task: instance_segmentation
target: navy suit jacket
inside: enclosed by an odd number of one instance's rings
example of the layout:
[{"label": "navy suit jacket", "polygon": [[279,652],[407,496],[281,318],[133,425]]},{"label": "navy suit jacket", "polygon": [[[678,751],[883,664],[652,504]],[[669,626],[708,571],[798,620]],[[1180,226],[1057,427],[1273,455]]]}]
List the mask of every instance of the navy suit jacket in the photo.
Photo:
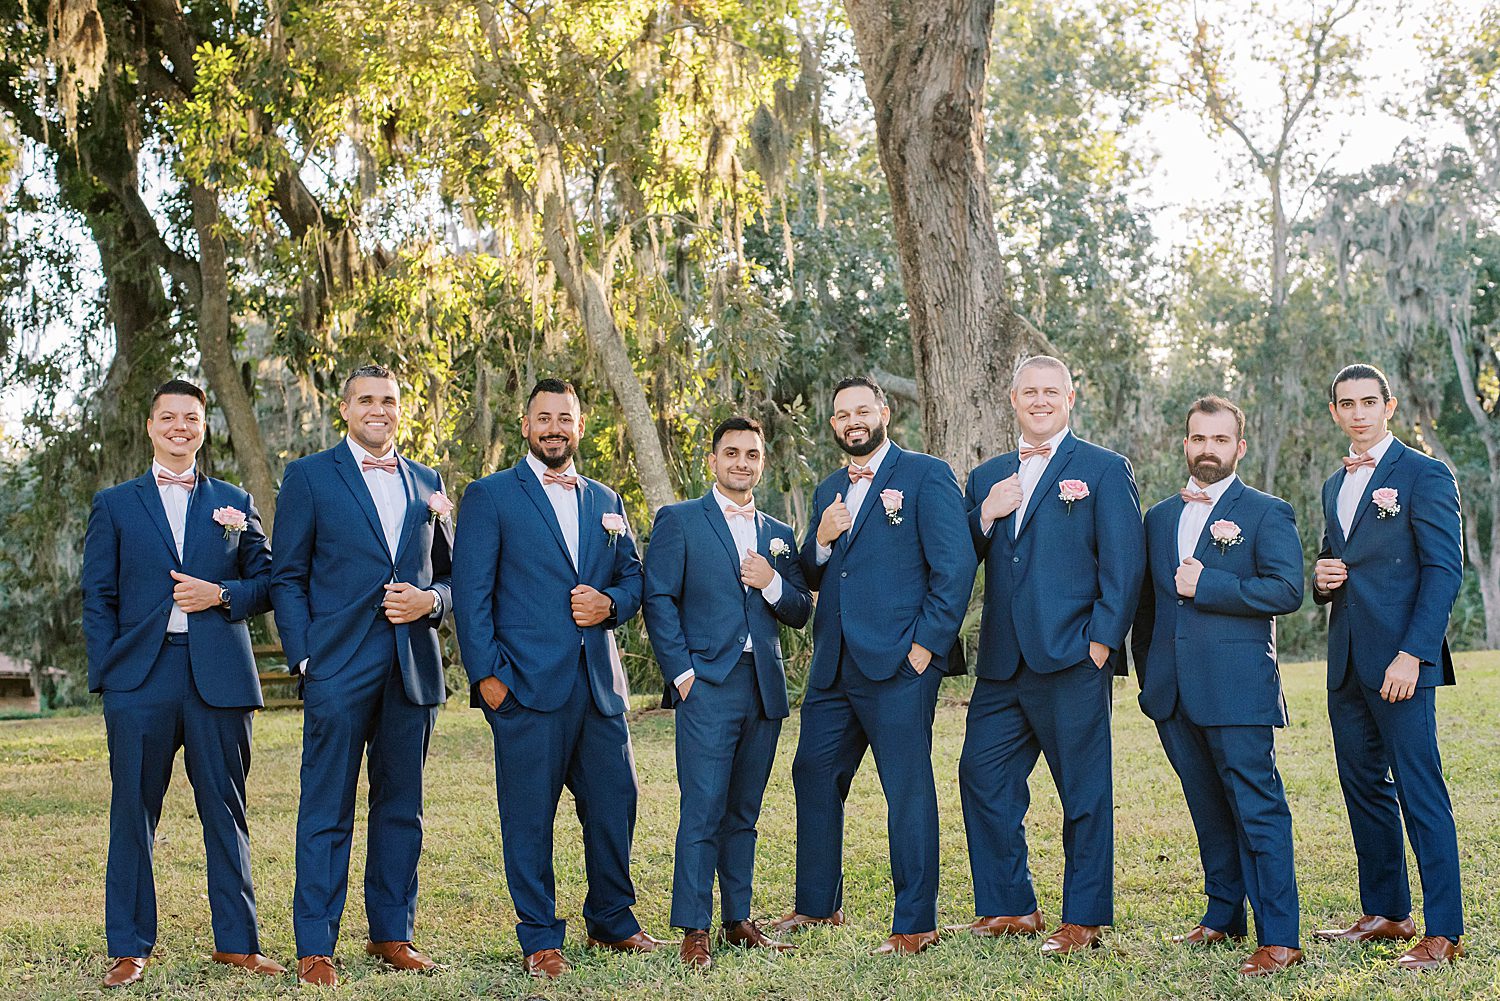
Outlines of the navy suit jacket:
[{"label": "navy suit jacket", "polygon": [[[1025,507],[994,523],[988,536],[981,531],[980,506],[993,485],[1019,471],[1019,453],[1013,450],[984,462],[971,473],[965,490],[973,547],[985,565],[985,590],[977,673],[982,679],[1005,680],[1013,677],[1022,661],[1035,672],[1051,673],[1075,666],[1089,657],[1089,642],[1101,642],[1112,650],[1110,662],[1115,673],[1124,674],[1123,646],[1133,618],[1145,566],[1144,538],[1137,490],[1129,462],[1123,456],[1080,439],[1070,432],[1062,439]],[[1059,498],[1059,480],[1082,479],[1090,495],[1069,505]],[[1017,518],[1022,519],[1019,538],[1013,529]]]},{"label": "navy suit jacket", "polygon": [[[82,623],[87,650],[89,691],[133,691],[143,683],[161,651],[173,602],[173,570],[227,587],[231,604],[188,614],[188,643],[194,681],[205,703],[220,707],[260,707],[263,703],[246,620],[268,610],[271,555],[251,495],[237,486],[199,474],[185,517],[183,559],[178,559],[175,542],[153,473],[96,493],[85,537],[82,573],[83,608]],[[221,507],[234,507],[247,515],[247,529],[225,537],[225,529],[212,520],[214,510]]]},{"label": "navy suit jacket", "polygon": [[[368,666],[398,659],[406,695],[416,705],[438,705],[446,700],[438,627],[451,608],[451,528],[445,519],[431,519],[427,500],[443,486],[436,470],[400,456],[397,468],[407,495],[406,515],[394,559],[388,550],[377,510],[359,465],[345,440],[330,449],[296,460],[286,467],[278,500],[271,595],[277,625],[290,666],[307,659],[306,679],[323,683],[353,664]],[[395,581],[438,592],[444,609],[438,619],[425,616],[409,624],[391,625],[383,613],[384,585]]]},{"label": "navy suit jacket", "polygon": [[[790,715],[778,622],[798,629],[807,622],[812,602],[800,566],[792,527],[757,510],[755,517],[757,550],[783,578],[779,602],[770,604],[759,590],[742,586],[739,569],[744,553],[738,553],[723,513],[711,490],[700,498],[663,507],[657,513],[644,563],[644,599],[642,610],[650,641],[665,681],[664,708],[674,707],[679,699],[673,680],[690,669],[701,679],[716,685],[723,682],[742,655],[747,636],[753,641],[754,661],[766,716],[776,720]],[[775,538],[786,544],[786,555],[772,557],[769,546]]]},{"label": "navy suit jacket", "polygon": [[[643,571],[629,529],[612,542],[602,525],[603,514],[625,515],[622,499],[615,491],[588,477],[578,476],[579,528],[579,569],[572,564],[558,520],[541,483],[524,458],[513,467],[475,481],[466,489],[455,543],[454,570],[457,630],[464,663],[471,685],[471,705],[480,707],[477,683],[492,675],[505,684],[522,707],[551,713],[565,704],[576,682],[581,645],[593,700],[600,713],[611,717],[628,709],[628,686],[610,630],[629,620],[640,609]],[[615,616],[589,628],[577,627],[571,615],[571,590],[579,584],[589,585],[615,601]]]},{"label": "navy suit jacket", "polygon": [[[1344,585],[1327,594],[1314,590],[1315,602],[1331,605],[1328,644],[1328,687],[1335,690],[1343,683],[1351,657],[1360,682],[1378,690],[1383,684],[1385,671],[1398,652],[1405,652],[1421,660],[1418,684],[1421,688],[1455,683],[1455,675],[1445,632],[1462,580],[1462,530],[1458,489],[1453,475],[1443,463],[1394,440],[1378,464],[1357,507],[1347,540],[1336,515],[1337,498],[1346,474],[1341,467],[1323,485],[1325,531],[1320,558],[1340,558],[1349,569]],[[1399,512],[1382,518],[1370,497],[1380,488],[1396,489]]]},{"label": "navy suit jacket", "polygon": [[[1149,718],[1163,722],[1179,709],[1189,721],[1199,726],[1286,725],[1287,715],[1279,674],[1274,616],[1295,612],[1302,603],[1302,551],[1292,508],[1285,501],[1251,488],[1237,478],[1215,503],[1192,554],[1203,566],[1194,598],[1179,597],[1175,581],[1178,559],[1177,533],[1184,502],[1175,493],[1151,508],[1145,516],[1148,570],[1132,632],[1132,651],[1141,688],[1140,705]],[[1241,542],[1221,548],[1211,537],[1210,526],[1222,519],[1239,525]]]},{"label": "navy suit jacket", "polygon": [[[800,554],[806,582],[820,594],[814,619],[814,654],[808,683],[815,688],[828,688],[834,683],[844,647],[865,677],[878,682],[893,677],[905,662],[913,641],[934,653],[931,666],[945,673],[963,673],[963,658],[955,646],[974,582],[976,560],[966,537],[963,502],[952,469],[941,458],[902,449],[892,442],[867,492],[853,526],[835,541],[829,561],[819,566],[816,560],[817,528],[824,511],[838,494],[847,496],[850,487],[846,466],[834,471],[815,489],[812,517]],[[893,519],[887,515],[879,494],[889,488],[904,493],[901,509]]]}]

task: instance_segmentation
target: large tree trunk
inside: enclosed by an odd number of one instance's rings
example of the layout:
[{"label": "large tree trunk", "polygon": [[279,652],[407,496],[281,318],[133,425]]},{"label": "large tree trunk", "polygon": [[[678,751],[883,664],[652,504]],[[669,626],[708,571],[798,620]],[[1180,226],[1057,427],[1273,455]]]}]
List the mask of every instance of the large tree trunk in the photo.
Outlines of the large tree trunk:
[{"label": "large tree trunk", "polygon": [[193,221],[199,244],[199,305],[197,323],[199,353],[205,376],[226,418],[232,449],[246,488],[254,497],[268,538],[274,527],[276,500],[276,482],[255,413],[254,404],[235,364],[230,333],[229,294],[224,242],[217,231],[220,215],[216,194],[201,184],[190,184]]},{"label": "large tree trunk", "polygon": [[1007,396],[1014,365],[1032,346],[1032,329],[1009,306],[1003,260],[995,231],[982,149],[984,92],[995,0],[845,0],[868,95],[874,106],[879,153],[891,200],[895,236],[910,313],[910,332],[926,447],[952,464],[961,478],[981,460],[1013,447],[1014,420]]}]

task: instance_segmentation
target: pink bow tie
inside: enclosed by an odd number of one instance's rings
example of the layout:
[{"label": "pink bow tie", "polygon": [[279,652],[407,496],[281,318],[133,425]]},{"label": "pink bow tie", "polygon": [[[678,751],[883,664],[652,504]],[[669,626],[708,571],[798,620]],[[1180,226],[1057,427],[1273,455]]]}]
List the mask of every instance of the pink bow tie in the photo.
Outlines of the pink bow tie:
[{"label": "pink bow tie", "polygon": [[1185,502],[1212,504],[1214,500],[1209,494],[1191,490],[1185,488],[1179,491],[1181,499]]},{"label": "pink bow tie", "polygon": [[156,479],[158,487],[176,486],[190,492],[194,489],[195,481],[195,473],[191,470],[182,474],[173,474],[169,472],[157,472]]},{"label": "pink bow tie", "polygon": [[1033,457],[1039,457],[1046,458],[1050,456],[1052,449],[1050,445],[1044,444],[1039,446],[1031,447],[1022,446],[1019,450],[1019,457],[1022,462]]},{"label": "pink bow tie", "polygon": [[1346,474],[1352,473],[1357,470],[1363,467],[1373,467],[1377,465],[1376,459],[1368,452],[1356,457],[1351,457],[1347,456],[1342,458],[1343,466]]},{"label": "pink bow tie", "polygon": [[848,468],[848,475],[851,485],[857,484],[862,479],[869,479],[873,480],[875,474],[873,469],[866,466],[855,465],[851,464]]},{"label": "pink bow tie", "polygon": [[571,491],[576,488],[578,479],[576,475],[555,472],[547,469],[543,474],[542,481],[544,485],[554,484],[560,486],[566,490]]},{"label": "pink bow tie", "polygon": [[731,504],[726,505],[724,509],[727,518],[734,518],[738,517],[750,521],[754,519],[755,513],[755,506],[753,502],[742,507]]},{"label": "pink bow tie", "polygon": [[382,459],[373,458],[366,456],[361,459],[362,471],[377,470],[394,475],[397,471],[397,459],[394,454]]}]

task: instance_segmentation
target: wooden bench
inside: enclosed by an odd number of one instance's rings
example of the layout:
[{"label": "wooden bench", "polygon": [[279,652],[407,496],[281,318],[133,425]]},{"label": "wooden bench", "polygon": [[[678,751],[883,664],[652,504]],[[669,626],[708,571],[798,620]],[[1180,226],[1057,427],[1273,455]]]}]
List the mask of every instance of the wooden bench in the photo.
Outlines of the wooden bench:
[{"label": "wooden bench", "polygon": [[[259,674],[266,709],[300,708],[303,702],[298,695],[298,678],[288,673],[284,665],[278,668],[260,669]],[[280,644],[253,644],[252,651],[258,666],[267,661],[285,663],[285,654]]]}]

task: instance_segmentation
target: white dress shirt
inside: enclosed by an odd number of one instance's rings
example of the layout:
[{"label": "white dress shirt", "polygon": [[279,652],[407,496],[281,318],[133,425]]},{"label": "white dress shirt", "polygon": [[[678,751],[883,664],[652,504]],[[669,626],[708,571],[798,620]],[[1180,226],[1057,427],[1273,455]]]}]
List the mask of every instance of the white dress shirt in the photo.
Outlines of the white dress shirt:
[{"label": "white dress shirt", "polygon": [[[1347,473],[1338,495],[1336,503],[1336,514],[1345,537],[1347,540],[1360,501],[1375,471],[1375,466],[1364,466],[1352,472]],[[1394,440],[1393,435],[1388,432],[1382,440],[1370,448],[1367,453],[1375,460],[1376,466],[1381,461]],[[1351,445],[1349,454],[1351,458],[1357,458],[1358,454]]]},{"label": "white dress shirt", "polygon": [[[1051,461],[1056,455],[1059,446],[1070,430],[1067,426],[1042,444],[1050,447],[1051,451],[1047,456],[1033,456],[1020,463],[1019,474],[1022,490],[1022,499],[1013,519],[1013,536],[1018,536],[1022,523],[1024,514],[1028,509],[1033,493]],[[1018,449],[1027,449],[1037,447],[1026,441],[1025,437],[1019,437],[1018,442]]]},{"label": "white dress shirt", "polygon": [[[858,520],[859,514],[873,481],[874,476],[860,479],[857,483],[850,484],[843,492],[843,501],[854,521]],[[851,455],[851,464],[860,465],[871,470],[872,474],[878,474],[879,468],[890,449],[890,442],[888,438],[881,446],[868,456],[864,464],[854,463]],[[832,547],[817,543],[816,548],[816,561],[818,565],[825,564],[832,554]]]},{"label": "white dress shirt", "polygon": [[[544,473],[549,472],[549,468],[528,451],[526,461],[538,480],[543,483],[543,489],[553,509],[563,536],[569,556],[575,568],[579,566],[580,500],[581,481],[572,491],[556,483],[548,484],[543,479]],[[552,471],[560,475],[577,475],[571,461],[565,469]]]},{"label": "white dress shirt", "polygon": [[1237,473],[1206,487],[1202,486],[1191,476],[1186,485],[1186,490],[1210,497],[1210,503],[1183,501],[1177,529],[1177,556],[1180,563],[1193,555],[1203,530],[1214,507],[1227,489],[1237,480]]},{"label": "white dress shirt", "polygon": [[345,438],[349,449],[360,469],[375,506],[389,554],[394,561],[399,544],[407,507],[407,499],[405,485],[399,469],[394,473],[388,473],[378,469],[363,469],[362,462],[365,458],[380,459],[396,456],[394,450],[390,450],[383,456],[377,456],[361,447],[351,438]]},{"label": "white dress shirt", "polygon": [[[158,482],[158,490],[173,538],[179,562],[183,559],[186,515],[192,492],[173,485],[162,486]],[[185,633],[188,629],[187,613],[174,602],[171,607],[167,628],[168,633]],[[158,474],[178,475],[153,460],[152,471],[153,480]],[[187,472],[195,475],[197,467],[193,466]]]}]

